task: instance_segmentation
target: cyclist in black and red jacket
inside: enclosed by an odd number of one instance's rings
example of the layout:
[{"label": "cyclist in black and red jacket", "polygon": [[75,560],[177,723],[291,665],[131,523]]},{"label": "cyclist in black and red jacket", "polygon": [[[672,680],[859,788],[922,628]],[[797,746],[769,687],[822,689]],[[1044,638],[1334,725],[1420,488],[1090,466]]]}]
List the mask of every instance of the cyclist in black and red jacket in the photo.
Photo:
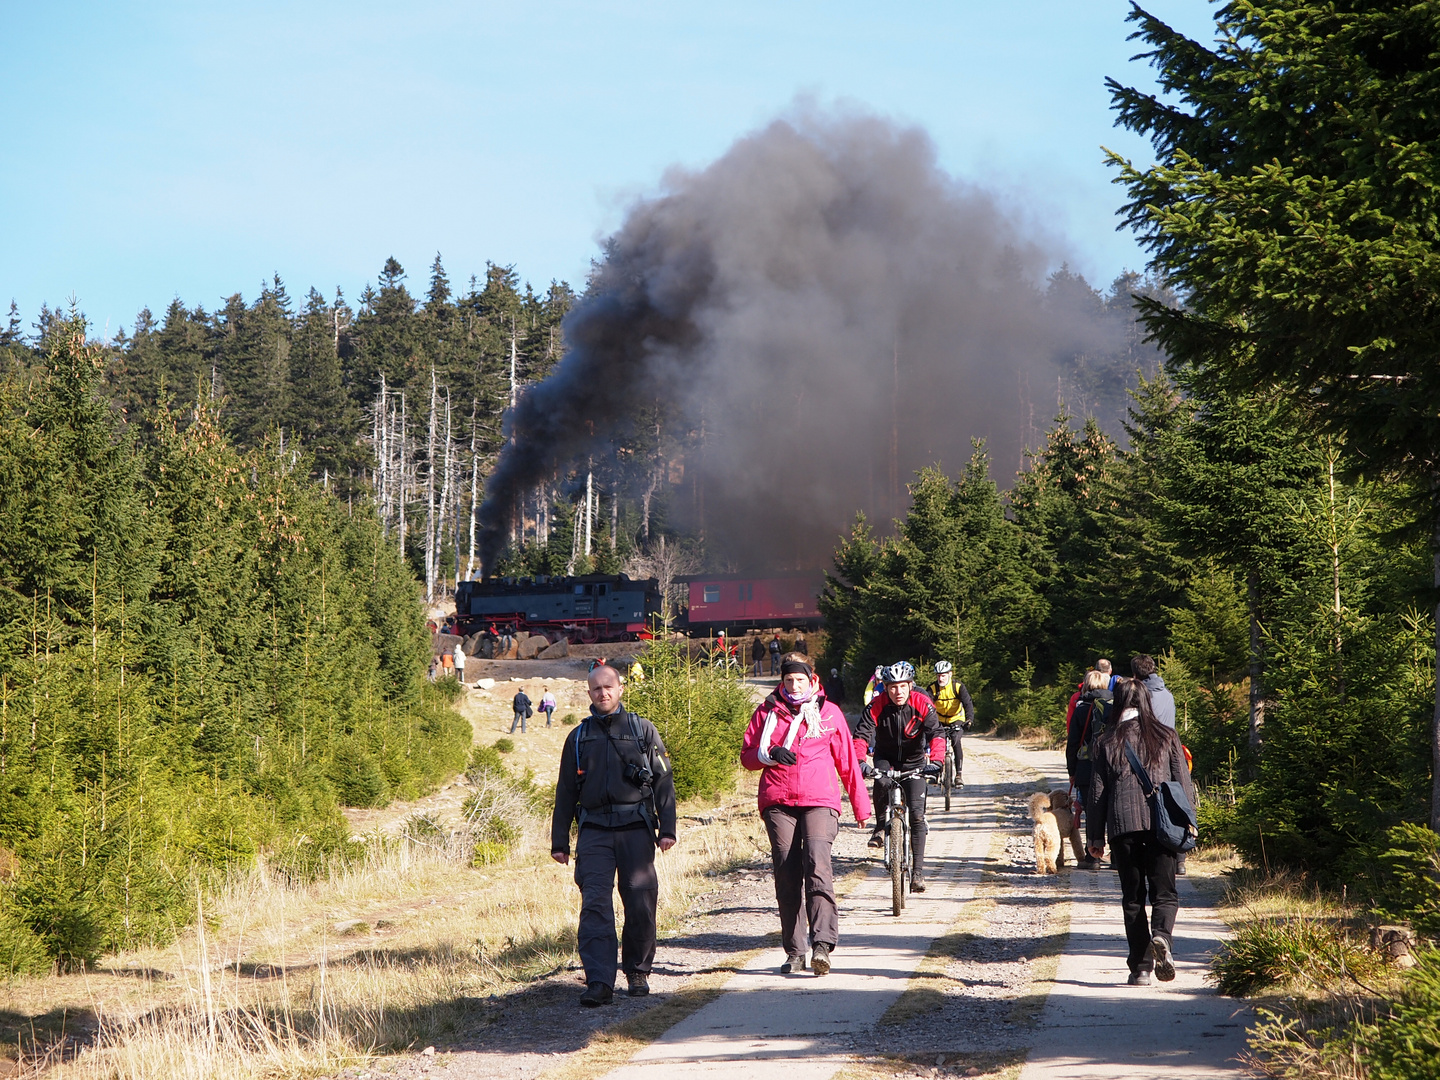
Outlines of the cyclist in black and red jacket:
[{"label": "cyclist in black and red jacket", "polygon": [[[910,663],[902,661],[883,669],[885,693],[877,696],[863,712],[855,730],[856,752],[863,757],[874,746],[874,773],[892,769],[904,771],[923,767],[926,774],[939,774],[945,755],[945,734],[932,702],[923,692],[914,689],[915,671]],[[911,891],[924,892],[923,876],[926,827],[925,816],[926,779],[924,775],[902,781],[909,812],[913,862]],[[877,814],[876,827],[868,843],[872,847],[884,847],[882,808],[888,803],[890,780],[876,775],[873,794]]]}]

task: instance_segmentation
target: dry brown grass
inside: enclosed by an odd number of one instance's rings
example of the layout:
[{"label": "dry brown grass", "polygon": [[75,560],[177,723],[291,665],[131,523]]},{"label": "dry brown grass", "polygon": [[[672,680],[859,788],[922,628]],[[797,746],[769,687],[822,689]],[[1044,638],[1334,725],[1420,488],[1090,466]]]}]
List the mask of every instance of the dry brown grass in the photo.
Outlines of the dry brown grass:
[{"label": "dry brown grass", "polygon": [[[462,1026],[480,998],[515,990],[570,963],[580,900],[571,873],[548,858],[548,822],[529,817],[515,852],[504,864],[470,867],[470,845],[427,830],[410,830],[414,840],[374,838],[364,860],[298,886],[260,865],[236,875],[204,902],[204,919],[169,948],[122,954],[90,974],[17,982],[7,988],[4,1009],[21,1020],[40,1018],[40,1028],[27,1038],[27,1064],[76,1080],[165,1077],[169,1080],[322,1075],[385,1051],[425,1045]],[[721,804],[689,809],[679,844],[659,859],[662,929],[678,928],[694,899],[715,887],[713,875],[769,851],[754,807],[753,784]],[[67,1039],[59,1041],[56,1018],[67,1025]]]}]

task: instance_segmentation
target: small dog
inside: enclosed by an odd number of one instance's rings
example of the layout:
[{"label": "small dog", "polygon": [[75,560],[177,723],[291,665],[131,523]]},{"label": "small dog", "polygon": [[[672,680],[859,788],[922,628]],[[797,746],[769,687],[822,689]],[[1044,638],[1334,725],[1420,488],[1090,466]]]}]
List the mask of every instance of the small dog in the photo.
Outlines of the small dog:
[{"label": "small dog", "polygon": [[1061,832],[1057,816],[1051,809],[1051,793],[1038,792],[1031,797],[1029,805],[1030,814],[1035,823],[1033,830],[1037,874],[1058,873],[1057,865],[1063,863],[1063,848],[1061,842]]},{"label": "small dog", "polygon": [[1049,805],[1057,820],[1057,828],[1062,839],[1061,852],[1056,861],[1063,866],[1063,840],[1068,838],[1076,863],[1082,862],[1086,858],[1080,830],[1080,813],[1075,801],[1068,791],[1056,789],[1049,794]]}]

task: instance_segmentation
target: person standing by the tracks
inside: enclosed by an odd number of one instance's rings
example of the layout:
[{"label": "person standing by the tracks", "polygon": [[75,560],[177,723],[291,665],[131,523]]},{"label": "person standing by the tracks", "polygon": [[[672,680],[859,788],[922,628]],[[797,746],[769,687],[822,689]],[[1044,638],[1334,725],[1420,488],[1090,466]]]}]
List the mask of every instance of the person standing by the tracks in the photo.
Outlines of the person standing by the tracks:
[{"label": "person standing by the tracks", "polygon": [[[1179,780],[1193,807],[1196,796],[1178,736],[1155,716],[1149,689],[1136,678],[1118,683],[1112,707],[1116,718],[1097,742],[1086,822],[1088,853],[1095,860],[1102,859],[1107,836],[1110,844],[1112,864],[1119,873],[1131,985],[1149,985],[1152,975],[1166,982],[1175,977],[1171,938],[1179,904],[1176,886],[1177,855],[1161,848],[1153,833],[1150,808],[1128,752],[1133,752],[1154,785]],[[1147,921],[1147,898],[1151,909]]]},{"label": "person standing by the tracks", "polygon": [[532,703],[522,688],[514,696],[512,700],[513,715],[511,728],[508,733],[513,734],[518,724],[522,734],[526,733],[528,719],[532,714]]},{"label": "person standing by the tracks", "polygon": [[[656,849],[667,851],[676,843],[676,801],[669,757],[653,723],[623,709],[623,686],[613,665],[595,666],[588,678],[591,713],[567,738],[563,746],[552,823],[552,858],[563,865],[569,862],[571,822],[580,823],[575,852],[575,880],[582,893],[577,945],[588,985],[579,1002],[590,1008],[611,1003],[617,967],[617,945],[630,997],[646,996],[655,951],[658,880],[654,862]],[[613,897],[617,881],[624,911],[624,928],[619,942],[616,938]]]},{"label": "person standing by the tracks", "polygon": [[845,717],[828,699],[806,656],[793,651],[783,657],[781,683],[754,712],[743,739],[740,761],[747,769],[760,772],[758,803],[770,842],[776,895],[786,959],[780,970],[783,975],[806,969],[807,957],[816,976],[829,974],[831,954],[838,942],[838,911],[833,882],[831,847],[837,835],[842,804],[838,778],[849,796],[857,823],[863,827],[871,814],[871,803]]}]

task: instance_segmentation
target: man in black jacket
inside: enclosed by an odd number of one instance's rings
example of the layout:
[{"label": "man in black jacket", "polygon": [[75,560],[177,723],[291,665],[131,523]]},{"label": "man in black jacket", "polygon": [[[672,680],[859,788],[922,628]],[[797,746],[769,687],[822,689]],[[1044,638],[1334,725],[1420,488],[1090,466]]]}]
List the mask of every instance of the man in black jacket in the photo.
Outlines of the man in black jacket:
[{"label": "man in black jacket", "polygon": [[[579,1002],[586,1007],[610,1003],[617,969],[617,946],[631,997],[649,994],[648,977],[655,953],[658,882],[654,864],[655,850],[668,851],[676,841],[676,801],[669,757],[653,723],[623,709],[620,679],[612,665],[601,665],[589,675],[590,715],[568,737],[563,745],[552,825],[552,858],[563,865],[570,861],[570,823],[579,819],[574,878],[582,893],[577,946],[585,970],[587,987]],[[620,942],[616,942],[613,897],[617,878],[624,912],[624,927]]]},{"label": "man in black jacket", "polygon": [[532,704],[522,688],[514,696],[512,703],[513,713],[512,725],[509,730],[512,735],[517,725],[519,726],[522,734],[526,733],[528,719],[532,714]]},{"label": "man in black jacket", "polygon": [[[862,714],[853,734],[858,757],[864,754],[863,746],[874,745],[874,771],[925,769],[926,776],[938,774],[945,755],[945,736],[932,702],[924,693],[914,689],[915,671],[910,663],[902,661],[883,669],[884,694],[877,694]],[[926,779],[924,774],[901,782],[904,789],[911,833],[912,867],[911,892],[924,892],[924,857],[928,827],[925,820]],[[873,795],[877,824],[868,845],[883,848],[884,809],[888,802],[891,779],[876,777]]]}]

